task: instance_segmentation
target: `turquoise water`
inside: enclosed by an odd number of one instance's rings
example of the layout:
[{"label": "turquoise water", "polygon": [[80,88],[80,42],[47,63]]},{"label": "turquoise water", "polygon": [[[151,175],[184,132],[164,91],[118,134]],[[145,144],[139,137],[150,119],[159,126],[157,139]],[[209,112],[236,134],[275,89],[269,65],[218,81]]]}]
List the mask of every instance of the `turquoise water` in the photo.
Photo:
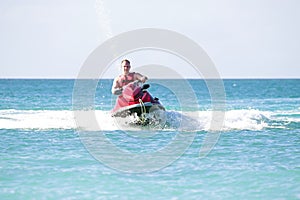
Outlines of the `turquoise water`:
[{"label": "turquoise water", "polygon": [[[197,111],[188,102],[192,96],[186,95],[186,101],[182,104],[176,93],[184,93],[181,88],[182,80],[150,80],[151,86],[149,90],[154,96],[158,96],[166,109],[166,125],[154,129],[143,127],[125,130],[121,130],[110,116],[109,111],[113,107],[115,99],[110,93],[112,80],[100,80],[95,95],[95,115],[105,136],[120,149],[142,155],[162,149],[171,142],[180,130],[181,120],[188,120],[183,125],[186,135],[193,133],[195,138],[184,154],[172,163],[153,172],[141,173],[127,173],[117,169],[113,169],[106,163],[97,160],[84,145],[74,119],[72,101],[74,80],[34,80],[2,79],[0,83],[0,159],[0,199],[7,199],[300,199],[300,83],[300,79],[250,80],[224,80],[226,99],[226,109],[223,129],[219,131],[220,136],[215,146],[205,158],[199,158],[199,151],[205,137],[209,133],[210,117],[212,107],[210,94],[204,80],[188,80],[197,98]],[[149,132],[156,134],[150,137],[145,137]],[[176,86],[176,91],[168,88]],[[115,155],[109,155],[113,160]],[[94,130],[95,135],[100,131]],[[182,113],[189,115],[184,117]]]}]

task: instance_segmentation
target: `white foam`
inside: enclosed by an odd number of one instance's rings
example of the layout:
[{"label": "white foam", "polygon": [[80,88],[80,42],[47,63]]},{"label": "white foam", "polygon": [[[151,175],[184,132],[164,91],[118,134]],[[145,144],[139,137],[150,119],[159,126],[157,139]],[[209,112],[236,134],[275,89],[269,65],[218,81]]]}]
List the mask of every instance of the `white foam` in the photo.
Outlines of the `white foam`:
[{"label": "white foam", "polygon": [[72,111],[64,110],[60,111],[54,110],[37,110],[39,111],[33,110],[0,110],[0,129],[71,129],[75,127],[74,119]]},{"label": "white foam", "polygon": [[[267,122],[270,116],[270,112],[261,111],[255,110],[232,110],[224,112],[223,126],[219,130],[223,131],[234,130],[259,130],[270,127]],[[203,130],[207,131],[212,129],[213,125],[212,118],[213,111],[198,111],[195,117],[195,112],[185,112],[182,117],[186,122],[183,123],[181,128],[184,130],[194,130],[196,131]],[[223,114],[219,111],[216,113],[221,115]],[[172,126],[176,126],[173,123]]]},{"label": "white foam", "polygon": [[229,110],[231,111],[227,111],[225,117],[224,130],[230,130],[234,129],[241,130],[260,130],[269,126],[265,119],[269,119],[270,115],[270,112],[255,110]]},{"label": "white foam", "polygon": [[[0,129],[74,129],[103,130],[110,131],[123,129],[136,130],[140,130],[140,127],[134,127],[126,126],[135,118],[129,118],[123,121],[125,123],[121,124],[119,120],[110,116],[110,111],[103,111],[99,110],[93,111],[82,111],[79,116],[82,116],[81,122],[75,121],[73,110],[12,110],[0,110]],[[222,131],[235,130],[261,130],[265,128],[285,128],[286,122],[299,122],[299,118],[294,116],[300,113],[298,112],[284,112],[287,114],[283,116],[275,112],[242,109],[240,110],[230,110],[225,112],[225,116],[223,124]],[[212,125],[212,111],[197,111],[189,112],[168,111],[167,110],[159,125],[154,127],[157,128],[167,130],[199,131],[204,130],[210,130]],[[83,114],[86,112],[93,112],[97,123],[93,125],[90,119]]]}]

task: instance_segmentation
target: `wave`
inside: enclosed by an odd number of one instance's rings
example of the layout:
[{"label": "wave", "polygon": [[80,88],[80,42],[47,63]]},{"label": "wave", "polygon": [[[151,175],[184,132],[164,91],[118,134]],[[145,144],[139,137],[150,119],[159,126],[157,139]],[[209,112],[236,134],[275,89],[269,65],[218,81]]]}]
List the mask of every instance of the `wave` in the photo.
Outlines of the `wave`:
[{"label": "wave", "polygon": [[[71,129],[79,129],[77,128],[89,129],[90,123],[88,118],[86,121],[85,126],[78,127],[78,122],[76,122],[74,115],[74,111],[70,110],[18,110],[11,109],[7,110],[0,110],[0,129]],[[279,129],[296,129],[300,127],[300,111],[278,111],[274,112],[270,111],[264,111],[249,109],[242,109],[238,110],[230,110],[225,112],[225,117],[223,123],[222,131],[237,130],[259,130],[272,128]],[[156,123],[154,128],[157,128],[166,130],[201,131],[207,131],[211,129],[212,111],[204,111],[182,112],[172,110],[170,111],[166,111],[160,119],[159,124]],[[134,119],[132,118],[123,119],[121,126],[119,120],[110,116],[110,111],[94,110],[96,111],[82,111],[85,112],[93,112],[97,123],[97,127],[92,127],[92,130],[99,130],[110,131],[123,129],[140,130],[142,127],[133,127],[128,125]]]}]

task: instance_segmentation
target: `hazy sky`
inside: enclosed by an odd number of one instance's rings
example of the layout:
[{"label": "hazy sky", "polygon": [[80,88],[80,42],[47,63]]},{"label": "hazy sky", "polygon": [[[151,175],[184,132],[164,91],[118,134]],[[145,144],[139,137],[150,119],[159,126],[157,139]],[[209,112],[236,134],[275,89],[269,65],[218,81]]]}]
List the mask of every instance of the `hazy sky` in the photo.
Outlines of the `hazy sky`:
[{"label": "hazy sky", "polygon": [[[18,77],[39,78],[76,78],[83,63],[92,51],[108,38],[124,32],[140,28],[159,28],[172,30],[184,35],[195,41],[204,49],[215,64],[222,78],[269,78],[274,77],[291,78],[289,77],[300,78],[300,0],[216,0],[170,1],[154,0],[150,1],[132,0],[123,1],[115,0],[0,0],[0,51],[1,55],[0,64],[0,78]],[[170,61],[169,65],[179,67],[177,63]]]}]

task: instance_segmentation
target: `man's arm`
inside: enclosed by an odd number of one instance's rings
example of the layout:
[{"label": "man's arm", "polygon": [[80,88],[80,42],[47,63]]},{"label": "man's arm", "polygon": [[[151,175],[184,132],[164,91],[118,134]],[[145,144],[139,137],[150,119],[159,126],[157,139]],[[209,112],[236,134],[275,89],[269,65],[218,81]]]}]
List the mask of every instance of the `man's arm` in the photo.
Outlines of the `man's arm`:
[{"label": "man's arm", "polygon": [[138,80],[144,83],[149,79],[147,77],[142,75],[139,73],[135,73],[135,80]]},{"label": "man's arm", "polygon": [[118,77],[114,79],[111,91],[113,93],[111,94],[118,95],[122,94],[122,91],[123,89],[119,87],[119,85],[117,81],[118,81]]}]

